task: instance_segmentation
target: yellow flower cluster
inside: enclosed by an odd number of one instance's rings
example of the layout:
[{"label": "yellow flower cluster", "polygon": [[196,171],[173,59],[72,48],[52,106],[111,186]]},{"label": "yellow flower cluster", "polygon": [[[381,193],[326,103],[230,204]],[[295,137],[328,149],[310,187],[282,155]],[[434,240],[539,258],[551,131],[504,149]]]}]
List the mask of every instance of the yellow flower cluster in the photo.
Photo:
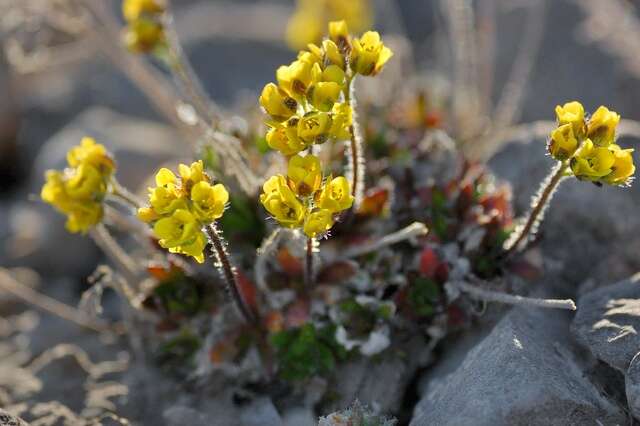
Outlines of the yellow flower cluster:
[{"label": "yellow flower cluster", "polygon": [[138,209],[138,216],[142,221],[153,224],[154,233],[159,240],[159,244],[173,253],[178,253],[192,256],[201,264],[204,260],[204,250],[208,241],[201,228],[220,218],[223,214],[229,195],[225,187],[221,184],[212,184],[210,177],[204,172],[202,161],[193,162],[190,166],[179,164],[179,178],[171,170],[164,168],[160,169],[155,177],[156,187],[149,189],[149,206]]},{"label": "yellow flower cluster", "polygon": [[286,32],[286,39],[288,44],[292,49],[299,50],[304,48],[310,43],[316,43],[320,41],[327,23],[333,20],[345,20],[354,31],[359,32],[371,26],[373,19],[373,11],[369,0],[298,0],[295,11],[289,20]]},{"label": "yellow flower cluster", "polygon": [[392,55],[391,50],[384,45],[378,33],[369,31],[360,38],[350,38],[346,22],[340,21],[329,23],[330,39],[324,40],[321,45],[309,44],[308,49],[300,52],[297,59],[289,65],[278,68],[276,75],[278,84],[270,83],[265,86],[259,99],[260,104],[271,118],[267,123],[271,128],[265,137],[269,146],[287,156],[295,155],[315,144],[321,144],[330,139],[349,139],[349,129],[352,124],[352,110],[347,100],[349,87],[355,74],[359,74],[368,76],[377,74]]},{"label": "yellow flower cluster", "polygon": [[568,161],[571,171],[578,179],[613,185],[624,185],[629,183],[635,171],[632,153],[634,149],[623,149],[615,143],[616,128],[620,120],[620,115],[603,106],[599,107],[592,116],[586,119],[584,107],[577,100],[556,107],[558,127],[552,131],[548,147],[550,154],[559,161]]},{"label": "yellow flower cluster", "polygon": [[314,238],[327,232],[333,225],[336,214],[351,207],[354,199],[351,194],[349,182],[342,175],[333,179],[330,175],[323,184],[322,172],[319,159],[313,155],[309,154],[305,156],[296,155],[290,158],[286,176],[280,175],[273,176],[265,182],[260,200],[267,211],[283,226],[289,228],[302,228],[304,233],[310,238]]},{"label": "yellow flower cluster", "polygon": [[93,226],[100,222],[103,216],[103,200],[108,190],[110,181],[115,169],[115,163],[103,145],[97,143],[91,138],[85,137],[78,146],[73,147],[67,154],[68,167],[64,171],[50,170],[46,172],[46,181],[41,191],[41,198],[46,202],[52,205],[59,211],[67,216],[66,229],[73,233],[85,233]]},{"label": "yellow flower cluster", "polygon": [[165,7],[161,0],[123,0],[122,5],[122,12],[127,25],[127,29],[125,35],[125,44],[131,51],[139,53],[144,53],[152,51],[156,46],[164,40],[164,32],[161,17],[165,10]]}]

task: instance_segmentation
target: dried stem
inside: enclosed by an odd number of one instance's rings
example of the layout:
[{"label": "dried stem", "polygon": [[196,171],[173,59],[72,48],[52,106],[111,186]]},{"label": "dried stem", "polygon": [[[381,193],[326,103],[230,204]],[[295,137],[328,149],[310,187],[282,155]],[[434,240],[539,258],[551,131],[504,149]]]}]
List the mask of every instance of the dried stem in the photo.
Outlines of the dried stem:
[{"label": "dried stem", "polygon": [[404,241],[414,237],[426,235],[428,232],[428,228],[423,223],[415,222],[414,223],[400,230],[385,236],[371,243],[360,244],[347,250],[347,251],[339,256],[342,258],[354,258],[372,252],[379,250],[384,247]]},{"label": "dried stem", "polygon": [[123,186],[113,177],[111,180],[112,195],[124,203],[124,204],[133,209],[136,210],[142,207],[143,203],[138,197]]},{"label": "dried stem", "polygon": [[235,269],[232,265],[226,247],[226,243],[223,239],[221,233],[214,222],[204,228],[205,231],[212,245],[212,251],[216,259],[218,268],[221,275],[226,282],[226,286],[227,290],[241,314],[247,323],[258,327],[257,317],[253,311],[247,304],[242,295],[237,280]]},{"label": "dried stem", "polygon": [[131,285],[135,285],[139,275],[139,269],[136,263],[117,242],[103,224],[98,224],[88,232],[89,234],[96,244],[116,266]]},{"label": "dried stem", "polygon": [[449,283],[459,290],[478,300],[489,302],[496,302],[514,305],[547,308],[571,310],[576,310],[576,306],[574,301],[570,299],[546,299],[530,298],[517,295],[512,295],[504,293],[483,289],[465,282],[457,281]]},{"label": "dried stem", "polygon": [[167,11],[164,15],[163,21],[165,29],[165,34],[169,56],[167,64],[173,73],[177,83],[185,92],[187,96],[194,105],[199,114],[208,122],[219,121],[220,117],[219,110],[205,91],[202,84],[194,70],[183,49],[175,29],[173,14]]},{"label": "dried stem", "polygon": [[505,242],[504,249],[506,250],[502,257],[506,259],[510,257],[516,252],[524,250],[532,237],[536,233],[540,223],[543,219],[545,213],[558,185],[564,177],[569,163],[566,160],[558,163],[547,177],[542,183],[538,192],[532,199],[531,208],[524,225],[518,226],[513,232],[510,238]]},{"label": "dried stem", "polygon": [[351,187],[351,191],[354,198],[353,209],[357,210],[361,203],[364,195],[365,171],[365,162],[363,150],[362,135],[357,120],[357,104],[355,96],[355,75],[349,79],[345,93],[345,102],[350,105],[352,116],[352,123],[349,127],[350,139],[347,151],[347,155],[349,163],[349,171]]},{"label": "dried stem", "polygon": [[78,310],[41,293],[21,283],[12,277],[8,271],[0,267],[0,290],[7,292],[29,304],[30,304],[61,318],[74,323],[82,327],[99,332],[108,332],[120,334],[122,330],[113,329],[107,324],[89,317]]}]

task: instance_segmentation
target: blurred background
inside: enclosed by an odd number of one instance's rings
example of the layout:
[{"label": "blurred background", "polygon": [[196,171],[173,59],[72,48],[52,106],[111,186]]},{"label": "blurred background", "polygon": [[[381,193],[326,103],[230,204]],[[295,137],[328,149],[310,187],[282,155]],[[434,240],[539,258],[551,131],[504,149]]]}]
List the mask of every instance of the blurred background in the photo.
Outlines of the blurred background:
[{"label": "blurred background", "polygon": [[[160,162],[189,154],[176,131],[126,72],[128,63],[114,65],[114,57],[105,46],[104,32],[92,27],[80,0],[0,0],[0,31],[3,50],[0,62],[0,266],[29,267],[49,283],[62,279],[81,289],[100,257],[91,240],[64,232],[63,218],[37,199],[45,170],[63,164],[66,149],[88,133],[116,152],[122,182],[137,189]],[[437,107],[447,110],[452,102],[465,102],[447,95],[455,92],[460,81],[477,80],[485,102],[467,115],[444,114],[444,126],[450,133],[473,142],[475,135],[468,123],[503,116],[507,125],[553,119],[554,105],[579,98],[589,111],[604,103],[628,119],[640,119],[639,99],[640,87],[640,25],[637,2],[621,0],[480,0],[476,1],[372,0],[352,18],[355,25],[371,26],[384,34],[395,48],[395,65],[385,72],[385,79],[397,82],[381,99],[393,99],[396,89],[421,87],[436,100]],[[213,99],[227,110],[241,115],[255,108],[257,96],[265,83],[273,80],[276,67],[293,59],[296,36],[314,38],[313,29],[304,19],[305,1],[251,1],[177,0],[172,3],[176,27],[195,70]],[[498,174],[515,184],[516,206],[521,212],[536,182],[544,174],[543,140],[538,139],[528,151],[521,146],[500,148],[496,157],[491,150],[488,158]],[[117,23],[121,22],[118,1],[106,1]],[[532,179],[525,182],[516,178],[525,173]]]}]

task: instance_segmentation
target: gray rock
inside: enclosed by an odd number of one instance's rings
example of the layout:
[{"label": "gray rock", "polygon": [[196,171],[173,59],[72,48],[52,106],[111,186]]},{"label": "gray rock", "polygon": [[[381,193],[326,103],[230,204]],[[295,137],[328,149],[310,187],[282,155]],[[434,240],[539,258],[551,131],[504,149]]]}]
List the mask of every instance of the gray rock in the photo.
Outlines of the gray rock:
[{"label": "gray rock", "polygon": [[634,356],[631,362],[625,378],[625,391],[629,408],[634,417],[640,420],[640,352]]},{"label": "gray rock", "polygon": [[333,382],[329,384],[329,390],[338,397],[322,407],[321,413],[329,413],[341,410],[353,404],[356,399],[378,412],[385,413],[394,413],[399,409],[407,386],[412,379],[416,371],[429,360],[425,351],[426,346],[422,338],[416,337],[403,346],[395,345],[396,349],[386,351],[377,359],[357,359],[338,366],[337,370],[333,377]]},{"label": "gray rock", "polygon": [[174,406],[164,410],[163,416],[167,426],[208,426],[211,424],[203,413],[188,407],[180,406]]},{"label": "gray rock", "polygon": [[630,278],[613,285],[597,289],[582,296],[578,301],[578,310],[572,325],[572,330],[580,342],[590,349],[594,356],[622,372],[626,372],[632,359],[640,349],[640,337],[638,333],[640,329],[640,273]]},{"label": "gray rock", "polygon": [[262,397],[254,400],[246,406],[245,405],[240,413],[240,422],[242,426],[283,426],[283,422],[272,401],[266,397]]},{"label": "gray rock", "polygon": [[284,426],[317,426],[317,417],[311,408],[307,407],[296,407],[284,412],[282,418]]},{"label": "gray rock", "polygon": [[435,425],[512,425],[563,425],[604,424],[625,424],[625,415],[621,409],[603,397],[599,389],[585,377],[572,350],[568,329],[570,319],[563,313],[540,309],[519,309],[513,310],[501,320],[487,337],[469,352],[458,369],[431,388],[416,407],[410,426]]}]

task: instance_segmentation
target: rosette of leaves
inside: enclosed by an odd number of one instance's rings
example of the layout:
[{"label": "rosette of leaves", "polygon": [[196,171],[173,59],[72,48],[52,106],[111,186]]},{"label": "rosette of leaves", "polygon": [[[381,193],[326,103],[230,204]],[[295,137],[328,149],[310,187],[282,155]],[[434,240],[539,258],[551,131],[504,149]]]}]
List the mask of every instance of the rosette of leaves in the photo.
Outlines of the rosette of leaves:
[{"label": "rosette of leaves", "polygon": [[335,341],[335,326],[330,325],[324,326],[317,326],[312,323],[307,323],[300,327],[282,331],[272,334],[270,339],[275,351],[278,364],[278,371],[281,378],[290,381],[300,381],[316,376],[323,376],[333,372],[337,362],[346,358],[348,352]]}]

